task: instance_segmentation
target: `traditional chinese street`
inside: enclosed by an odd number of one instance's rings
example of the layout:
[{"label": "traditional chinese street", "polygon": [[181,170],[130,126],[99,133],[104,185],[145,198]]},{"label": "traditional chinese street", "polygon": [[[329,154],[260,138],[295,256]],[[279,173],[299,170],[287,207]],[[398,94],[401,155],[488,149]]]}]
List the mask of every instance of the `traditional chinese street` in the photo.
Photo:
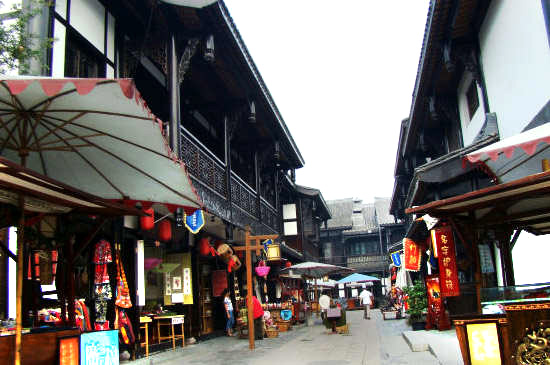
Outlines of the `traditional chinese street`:
[{"label": "traditional chinese street", "polygon": [[[332,334],[322,326],[320,320],[316,320],[314,326],[295,326],[293,330],[280,333],[278,338],[267,338],[261,341],[256,341],[256,349],[248,354],[248,341],[227,337],[220,337],[201,343],[196,344],[136,361],[131,364],[156,365],[196,364],[267,365],[284,363],[291,365],[369,365],[422,364],[427,365],[436,364],[453,365],[462,363],[459,349],[454,330],[441,332],[435,331],[415,331],[413,336],[409,336],[414,342],[410,345],[402,334],[412,333],[405,319],[384,321],[379,310],[372,310],[371,320],[363,320],[363,311],[348,311],[349,334]],[[422,351],[412,351],[412,346]],[[430,342],[430,348],[426,345]]]}]

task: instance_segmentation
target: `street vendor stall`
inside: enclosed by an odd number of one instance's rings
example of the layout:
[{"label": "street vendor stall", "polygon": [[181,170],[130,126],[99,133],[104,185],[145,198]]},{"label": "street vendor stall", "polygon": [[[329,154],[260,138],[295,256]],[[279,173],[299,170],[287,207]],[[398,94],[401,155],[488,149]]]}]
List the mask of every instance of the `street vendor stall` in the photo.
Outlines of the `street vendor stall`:
[{"label": "street vendor stall", "polygon": [[[427,213],[442,220],[450,234],[440,231],[434,240],[438,243],[440,267],[445,261],[453,265],[440,283],[442,294],[456,292],[459,296],[461,287],[455,276],[472,264],[474,277],[476,306],[471,313],[452,318],[455,325],[464,361],[468,365],[476,362],[478,358],[490,356],[496,363],[513,364],[522,364],[542,350],[547,353],[547,348],[538,345],[547,342],[546,337],[550,327],[547,322],[550,314],[550,303],[546,286],[535,287],[528,290],[515,286],[511,252],[519,231],[526,230],[535,234],[545,234],[550,232],[550,170],[498,185],[409,209],[405,212],[419,214]],[[494,264],[484,252],[483,243],[489,240],[498,243],[505,287],[491,287],[486,267]],[[460,263],[454,262],[455,253],[447,250],[446,240],[452,236],[461,245],[467,259]],[[468,297],[460,296],[466,302]]]},{"label": "street vendor stall", "polygon": [[[56,226],[58,221],[55,216],[64,213],[63,222],[67,223],[70,216],[82,214],[91,214],[104,216],[131,215],[143,215],[141,211],[105,200],[78,190],[60,182],[39,174],[0,157],[0,206],[3,213],[2,226],[18,225],[18,229],[9,231],[8,240],[17,239],[17,249],[14,253],[2,243],[2,248],[11,258],[17,260],[17,315],[15,327],[4,328],[1,333],[0,348],[7,357],[6,361],[10,363],[52,364],[65,347],[61,346],[60,338],[69,336],[78,338],[81,331],[76,327],[75,308],[75,287],[73,266],[75,258],[93,239],[95,230],[88,232],[89,239],[84,239],[79,246],[74,246],[74,238],[79,234],[77,228],[65,229],[67,236],[53,236],[58,240],[65,238],[67,242],[58,242],[48,251],[44,250],[43,245],[47,242],[54,244],[41,223],[48,222]],[[55,316],[51,311],[44,316],[38,316],[38,308],[44,301],[40,296],[40,288],[35,285],[43,278],[43,284],[57,283],[57,304],[60,309]],[[48,253],[55,253],[55,265],[48,280],[40,275],[49,271],[52,261],[45,260],[47,264],[41,266],[39,262],[51,257]],[[23,303],[24,287],[36,294]],[[105,218],[95,218],[95,225],[103,225]],[[116,340],[116,355],[118,358],[118,334]],[[35,255],[39,248],[45,255]],[[79,354],[80,348],[73,349],[74,353]],[[29,271],[23,270],[23,266],[29,267]],[[16,214],[19,218],[17,224]],[[28,260],[29,254],[32,260]]]}]

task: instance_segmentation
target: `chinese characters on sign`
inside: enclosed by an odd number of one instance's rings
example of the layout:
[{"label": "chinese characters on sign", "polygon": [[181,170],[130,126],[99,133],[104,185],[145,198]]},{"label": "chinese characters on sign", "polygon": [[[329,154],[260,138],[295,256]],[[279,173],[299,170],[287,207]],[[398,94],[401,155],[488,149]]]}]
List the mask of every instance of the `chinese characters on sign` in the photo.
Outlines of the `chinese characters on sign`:
[{"label": "chinese characters on sign", "polygon": [[500,354],[500,348],[497,330],[495,323],[480,323],[476,324],[467,324],[467,332],[471,361],[471,365],[495,365],[502,364]]},{"label": "chinese characters on sign", "polygon": [[439,274],[442,297],[455,296],[460,295],[457,267],[456,264],[456,254],[453,233],[450,227],[446,226],[435,229],[431,236],[433,241],[434,250],[437,250],[438,254]]},{"label": "chinese characters on sign", "polygon": [[401,265],[401,260],[399,251],[396,251],[391,254],[392,261],[393,263],[396,267],[400,267]]},{"label": "chinese characters on sign", "polygon": [[405,254],[405,269],[411,271],[419,271],[421,263],[421,250],[419,246],[415,242],[408,238],[404,238],[404,242],[403,242]]},{"label": "chinese characters on sign", "polygon": [[75,337],[68,337],[59,339],[59,365],[78,365],[79,359],[79,337],[73,336]]}]

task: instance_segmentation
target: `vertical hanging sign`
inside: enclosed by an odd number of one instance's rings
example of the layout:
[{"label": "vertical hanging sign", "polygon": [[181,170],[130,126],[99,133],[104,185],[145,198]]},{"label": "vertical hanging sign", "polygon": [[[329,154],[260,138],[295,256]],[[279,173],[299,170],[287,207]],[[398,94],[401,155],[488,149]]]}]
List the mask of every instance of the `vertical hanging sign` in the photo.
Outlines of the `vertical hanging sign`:
[{"label": "vertical hanging sign", "polygon": [[453,233],[449,226],[444,226],[433,230],[432,237],[434,247],[438,253],[439,279],[440,277],[441,295],[444,297],[455,296],[459,296],[460,294],[456,261],[456,254]]},{"label": "vertical hanging sign", "polygon": [[186,227],[191,233],[196,234],[197,234],[204,225],[205,224],[204,213],[202,210],[198,209],[193,214],[189,215],[185,215],[185,218],[184,223]]},{"label": "vertical hanging sign", "polygon": [[412,239],[404,238],[403,242],[405,254],[405,269],[411,271],[419,271],[421,262],[421,252],[420,248]]},{"label": "vertical hanging sign", "polygon": [[399,251],[396,251],[391,254],[392,261],[393,263],[396,267],[400,267],[401,265],[401,259]]}]

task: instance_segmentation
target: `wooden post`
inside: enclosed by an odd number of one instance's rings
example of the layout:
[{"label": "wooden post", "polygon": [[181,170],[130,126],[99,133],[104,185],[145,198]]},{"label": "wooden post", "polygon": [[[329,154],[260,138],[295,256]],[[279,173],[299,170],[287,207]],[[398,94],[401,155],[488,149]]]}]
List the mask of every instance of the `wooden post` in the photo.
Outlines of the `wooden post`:
[{"label": "wooden post", "polygon": [[25,208],[24,210],[25,198],[23,195],[19,195],[20,218],[18,223],[17,236],[17,253],[16,251],[17,259],[16,284],[16,323],[15,346],[15,350],[14,365],[21,365],[22,331],[22,316],[23,318],[22,307],[23,281],[24,269],[23,271],[25,253],[24,252],[24,238],[25,216]]},{"label": "wooden post", "polygon": [[[250,228],[247,227],[245,235],[245,246],[233,247],[234,251],[245,251],[245,261],[247,277],[247,301],[248,323],[248,327],[249,347],[251,351],[255,348],[254,335],[253,301],[252,300],[252,259],[251,255],[253,250],[256,250],[257,255],[259,255],[262,248],[261,241],[269,239],[275,240],[279,235],[268,235],[250,236]],[[252,241],[254,241],[255,245],[251,245]]]}]

